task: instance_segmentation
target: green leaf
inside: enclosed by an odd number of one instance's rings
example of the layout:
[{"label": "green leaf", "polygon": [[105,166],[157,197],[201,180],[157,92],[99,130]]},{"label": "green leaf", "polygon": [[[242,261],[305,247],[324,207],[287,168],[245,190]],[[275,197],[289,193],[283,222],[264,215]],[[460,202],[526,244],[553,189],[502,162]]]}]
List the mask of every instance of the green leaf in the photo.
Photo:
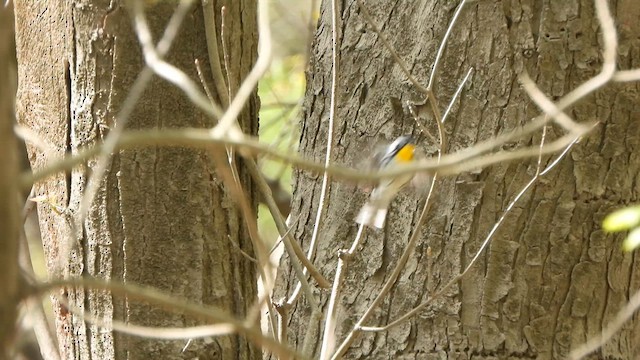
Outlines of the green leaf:
[{"label": "green leaf", "polygon": [[640,206],[635,206],[631,207],[625,208],[616,211],[610,214],[604,219],[603,224],[603,229],[610,232],[616,232],[626,230],[640,225]]},{"label": "green leaf", "polygon": [[630,232],[628,236],[623,242],[622,246],[623,250],[628,252],[633,250],[639,246],[640,244],[640,227],[637,227]]}]

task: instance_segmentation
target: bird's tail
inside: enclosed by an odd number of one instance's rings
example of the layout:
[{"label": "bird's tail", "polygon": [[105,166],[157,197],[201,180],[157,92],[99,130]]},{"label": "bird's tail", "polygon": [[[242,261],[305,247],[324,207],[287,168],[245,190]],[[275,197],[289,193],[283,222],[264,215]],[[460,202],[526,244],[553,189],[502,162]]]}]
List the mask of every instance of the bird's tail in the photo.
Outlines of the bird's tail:
[{"label": "bird's tail", "polygon": [[381,229],[384,225],[386,219],[387,211],[387,206],[381,206],[372,201],[368,201],[360,210],[355,220],[359,224],[365,225],[376,228]]}]

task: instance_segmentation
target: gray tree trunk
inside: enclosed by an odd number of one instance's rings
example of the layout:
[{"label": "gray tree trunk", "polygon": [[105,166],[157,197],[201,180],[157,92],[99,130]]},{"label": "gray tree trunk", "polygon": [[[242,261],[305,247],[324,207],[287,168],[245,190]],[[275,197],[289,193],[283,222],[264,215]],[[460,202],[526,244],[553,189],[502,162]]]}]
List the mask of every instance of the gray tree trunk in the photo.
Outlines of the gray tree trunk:
[{"label": "gray tree trunk", "polygon": [[[36,194],[49,197],[37,207],[50,277],[91,277],[152,286],[188,300],[218,306],[241,318],[256,298],[255,266],[236,250],[232,241],[251,254],[251,244],[240,212],[216,174],[214,165],[207,152],[192,149],[155,147],[136,150],[123,150],[116,153],[85,221],[75,230],[71,227],[95,159],[67,174],[58,174],[37,185]],[[56,150],[48,153],[30,147],[30,160],[36,170],[65,154],[100,142],[120,120],[116,116],[143,64],[140,46],[132,28],[130,15],[120,2],[98,1],[20,1],[16,3],[17,43],[19,66],[19,121],[33,130]],[[54,300],[57,331],[63,359],[131,359],[210,358],[239,359],[257,358],[261,353],[244,339],[236,336],[221,337],[209,345],[199,339],[181,354],[185,341],[156,341],[118,334],[87,323]],[[155,77],[137,104],[128,124],[130,129],[192,127],[209,127],[214,123],[193,106],[177,88]],[[70,304],[98,318],[113,318],[139,325],[170,327],[194,326],[203,322],[135,301],[131,301],[102,292],[65,289],[57,293],[68,296]],[[233,61],[233,75],[238,81],[246,76],[256,58],[257,40],[255,0],[227,3],[227,39]],[[213,79],[209,70],[203,15],[200,2],[195,2],[166,59],[197,81],[194,59],[200,60],[207,80]],[[160,38],[177,2],[147,2],[146,10],[155,42]],[[244,132],[257,134],[257,99],[253,97],[239,120]],[[255,207],[253,185],[241,167],[240,178]],[[219,14],[222,4],[216,3],[214,12],[218,15],[218,38],[220,42]],[[69,210],[61,215],[51,204]]]},{"label": "gray tree trunk", "polygon": [[[601,125],[578,144],[566,158],[519,201],[471,272],[443,298],[409,321],[386,332],[361,334],[346,354],[346,358],[492,359],[519,358],[559,359],[588,338],[599,333],[639,287],[640,277],[634,255],[620,251],[620,236],[605,235],[600,226],[602,218],[613,209],[638,201],[639,141],[637,84],[607,86],[572,108],[569,114],[580,122],[601,121]],[[525,69],[549,97],[557,99],[601,71],[601,38],[592,0],[569,1],[471,2],[461,15],[447,47],[436,86],[441,112],[470,66],[476,69],[445,127],[449,137],[449,153],[521,126],[540,113],[520,87],[516,77]],[[413,257],[386,300],[366,325],[384,325],[422,302],[465,268],[507,205],[534,174],[536,160],[523,160],[438,180],[434,204]],[[361,164],[364,151],[380,140],[391,141],[402,134],[413,134],[432,156],[436,145],[421,133],[413,119],[402,111],[401,101],[424,99],[410,84],[353,0],[345,2],[340,16],[342,33],[337,91],[339,100],[334,137],[334,162]],[[386,229],[380,231],[368,230],[362,247],[347,270],[345,286],[338,301],[338,345],[381,288],[409,238],[423,201],[407,190],[392,203]],[[426,85],[435,54],[457,2],[425,1],[376,2],[365,2],[375,21],[420,82]],[[323,159],[326,147],[331,75],[331,22],[330,1],[324,2],[313,48],[299,151],[310,158]],[[367,193],[352,183],[334,182],[328,196],[328,206],[315,262],[330,279],[334,273],[338,249],[348,247],[358,230],[353,220]],[[305,245],[310,241],[322,179],[302,170],[295,175],[292,216],[302,215],[292,233]],[[638,41],[640,8],[635,0],[617,1],[612,9],[620,39],[619,65],[626,69],[639,65]],[[596,358],[631,359],[640,356],[637,341],[640,324],[636,317],[599,351]],[[306,301],[297,305],[288,332],[289,340],[300,347],[309,315]],[[539,144],[539,134],[507,145],[503,149]],[[432,248],[432,272],[427,271],[427,246]],[[560,136],[560,129],[550,128],[547,140]],[[290,271],[283,281],[294,284]]]}]

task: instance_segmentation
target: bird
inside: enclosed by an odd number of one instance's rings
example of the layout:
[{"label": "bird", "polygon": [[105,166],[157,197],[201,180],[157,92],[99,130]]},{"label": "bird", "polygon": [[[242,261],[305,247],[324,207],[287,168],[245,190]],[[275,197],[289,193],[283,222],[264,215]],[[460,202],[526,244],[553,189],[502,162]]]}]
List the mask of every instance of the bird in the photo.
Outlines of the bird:
[{"label": "bird", "polygon": [[[412,173],[391,178],[382,179],[373,190],[367,202],[363,205],[355,219],[356,223],[380,229],[384,226],[389,206],[392,201],[400,190],[413,178]],[[408,135],[404,135],[399,137],[386,147],[374,157],[376,170],[387,170],[402,164],[409,164],[414,160],[415,150],[415,144],[412,137]]]}]

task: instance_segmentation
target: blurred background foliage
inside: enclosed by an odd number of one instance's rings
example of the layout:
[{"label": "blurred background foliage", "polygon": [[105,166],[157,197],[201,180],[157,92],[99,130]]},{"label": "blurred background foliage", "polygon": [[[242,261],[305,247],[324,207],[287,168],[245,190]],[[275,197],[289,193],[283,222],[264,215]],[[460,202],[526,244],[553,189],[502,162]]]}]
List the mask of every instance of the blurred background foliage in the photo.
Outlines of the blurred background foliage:
[{"label": "blurred background foliage", "polygon": [[[270,69],[259,83],[259,92],[261,107],[259,116],[260,126],[259,134],[261,142],[269,144],[281,151],[292,152],[296,151],[299,138],[299,115],[305,88],[305,70],[307,66],[310,46],[319,14],[319,1],[274,0],[271,4],[271,25],[274,55]],[[258,163],[267,179],[272,182],[272,190],[276,199],[291,194],[291,167],[272,160],[261,158]],[[258,222],[263,240],[271,244],[277,239],[278,235],[272,218],[265,205],[260,204]]]}]

